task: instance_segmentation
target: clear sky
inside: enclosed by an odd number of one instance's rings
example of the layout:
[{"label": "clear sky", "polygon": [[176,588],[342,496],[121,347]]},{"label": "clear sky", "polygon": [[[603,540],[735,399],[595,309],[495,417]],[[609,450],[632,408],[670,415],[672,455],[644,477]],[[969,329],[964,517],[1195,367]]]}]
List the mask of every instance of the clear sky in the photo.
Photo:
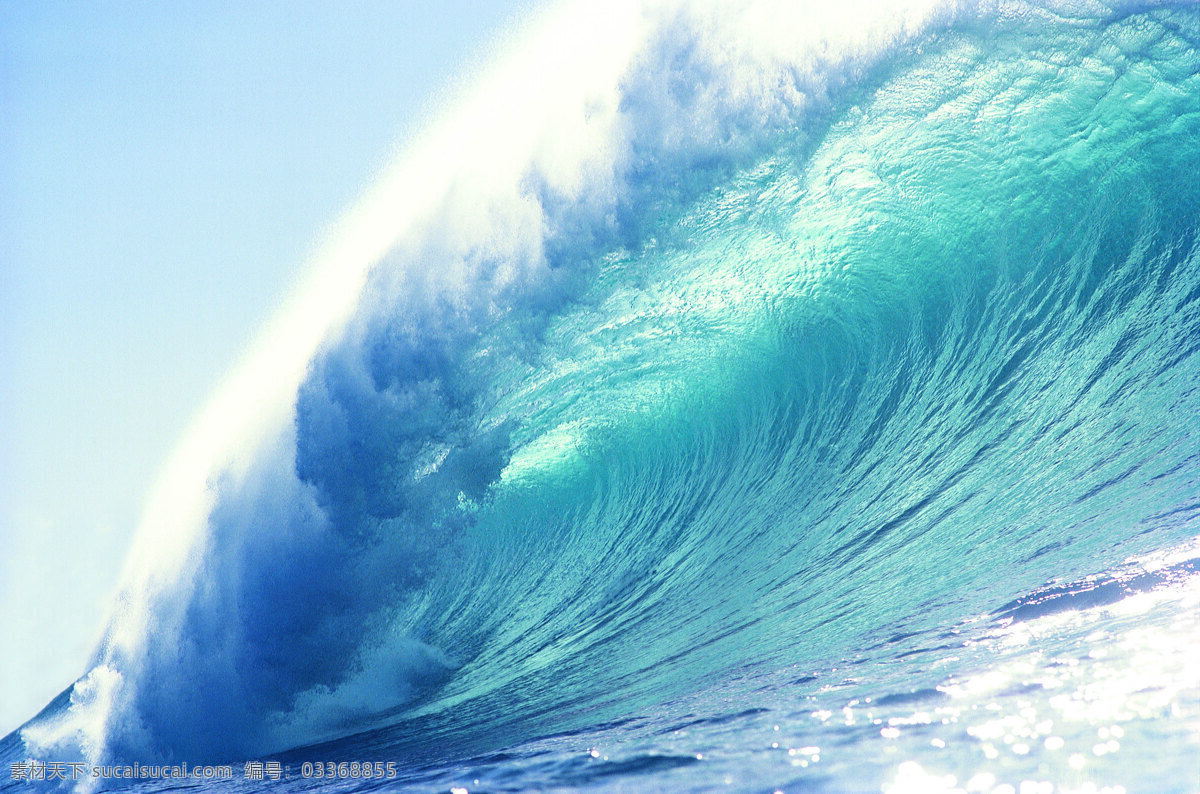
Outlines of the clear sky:
[{"label": "clear sky", "polygon": [[513,0],[364,0],[261,2],[0,0],[0,517],[0,736],[21,724],[84,670],[148,489],[178,436],[292,285],[327,227],[347,208],[413,132],[492,57],[492,46],[531,13],[532,3]]}]

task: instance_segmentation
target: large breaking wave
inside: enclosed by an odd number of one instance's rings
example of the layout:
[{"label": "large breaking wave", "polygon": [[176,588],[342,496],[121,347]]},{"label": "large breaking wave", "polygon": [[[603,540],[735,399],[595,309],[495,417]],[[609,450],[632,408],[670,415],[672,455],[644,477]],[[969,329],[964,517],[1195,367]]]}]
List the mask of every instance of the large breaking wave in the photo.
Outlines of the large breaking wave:
[{"label": "large breaking wave", "polygon": [[1200,181],[1200,16],[1192,3],[898,1],[886,3],[659,3],[556,10],[467,103],[429,133],[345,222],[311,283],[222,392],[168,467],[144,521],[94,667],[58,705],[19,734],[28,752],[100,759],[236,760],[376,728],[380,745],[416,758],[452,743],[459,752],[614,719],[719,681],[734,667],[814,665],[862,647],[887,627],[946,625],[996,608],[1047,581],[1080,576],[1195,537],[1200,444]]}]

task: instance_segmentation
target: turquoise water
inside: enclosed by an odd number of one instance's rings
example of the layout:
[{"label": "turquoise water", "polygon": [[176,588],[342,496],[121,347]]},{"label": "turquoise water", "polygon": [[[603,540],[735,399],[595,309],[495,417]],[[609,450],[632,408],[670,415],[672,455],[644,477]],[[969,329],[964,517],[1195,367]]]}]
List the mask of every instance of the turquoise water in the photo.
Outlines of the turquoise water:
[{"label": "turquoise water", "polygon": [[[207,463],[201,511],[149,529],[183,538],[149,567],[136,556],[93,672],[0,748],[5,759],[236,763],[238,789],[245,759],[278,759],[289,771],[279,788],[901,791],[1194,791],[1200,787],[1200,545],[1200,8],[1192,3],[872,4],[871,13],[678,6],[627,11],[610,56],[584,56],[562,103],[515,93],[508,112],[532,122],[527,143],[446,164],[446,183],[420,186],[385,253],[365,270],[350,313],[324,330],[287,400],[288,410]],[[394,760],[395,779],[305,780],[304,761]],[[561,46],[586,37],[570,16],[544,35]]]}]

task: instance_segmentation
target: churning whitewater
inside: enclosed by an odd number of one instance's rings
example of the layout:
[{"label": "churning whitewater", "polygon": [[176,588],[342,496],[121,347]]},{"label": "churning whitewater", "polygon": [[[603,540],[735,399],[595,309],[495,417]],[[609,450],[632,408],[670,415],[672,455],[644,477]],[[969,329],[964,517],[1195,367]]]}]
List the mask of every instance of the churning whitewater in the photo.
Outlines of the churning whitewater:
[{"label": "churning whitewater", "polygon": [[427,133],[344,221],[307,284],[182,442],[147,508],[106,631],[88,672],[0,747],[11,786],[170,789],[171,780],[94,777],[87,770],[125,765],[231,765],[236,775],[189,782],[209,789],[310,788],[880,791],[1196,791],[1200,782],[1200,292],[1200,7],[1193,2],[848,0],[819,2],[569,4],[546,15],[465,103]]}]

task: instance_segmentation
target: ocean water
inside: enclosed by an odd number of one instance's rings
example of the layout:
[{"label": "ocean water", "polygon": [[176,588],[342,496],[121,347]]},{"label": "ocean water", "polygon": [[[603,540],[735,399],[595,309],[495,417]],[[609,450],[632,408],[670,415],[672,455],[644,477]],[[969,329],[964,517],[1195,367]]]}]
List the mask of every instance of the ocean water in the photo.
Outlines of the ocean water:
[{"label": "ocean water", "polygon": [[[1186,1],[836,2],[577,4],[550,12],[462,105],[431,126],[334,234],[314,273],[170,460],[145,516],[91,671],[0,745],[3,790],[400,790],[1200,792],[1200,5]],[[229,779],[114,778],[127,765],[229,765]]]}]

